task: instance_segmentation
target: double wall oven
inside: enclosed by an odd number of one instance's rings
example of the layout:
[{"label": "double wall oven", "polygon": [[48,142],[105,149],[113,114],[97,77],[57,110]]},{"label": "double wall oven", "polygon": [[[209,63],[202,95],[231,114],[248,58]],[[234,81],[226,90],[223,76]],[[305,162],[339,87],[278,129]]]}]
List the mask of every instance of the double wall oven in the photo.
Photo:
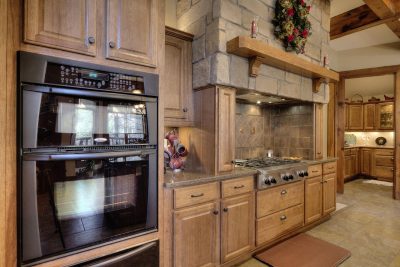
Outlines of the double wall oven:
[{"label": "double wall oven", "polygon": [[68,60],[20,52],[19,57],[19,206],[19,250],[21,264],[30,265],[86,249],[157,230],[157,151],[158,129],[158,76]]}]

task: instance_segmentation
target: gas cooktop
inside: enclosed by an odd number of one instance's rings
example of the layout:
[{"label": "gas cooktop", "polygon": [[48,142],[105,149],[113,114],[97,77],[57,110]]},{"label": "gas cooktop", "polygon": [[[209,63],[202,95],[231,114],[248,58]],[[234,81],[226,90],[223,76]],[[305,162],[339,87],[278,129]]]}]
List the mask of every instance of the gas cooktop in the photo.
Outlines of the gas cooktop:
[{"label": "gas cooktop", "polygon": [[[308,174],[307,169],[308,165],[300,160],[296,159],[280,158],[259,158],[243,160],[235,160],[235,166],[240,167],[255,169],[258,171],[257,182],[257,187],[260,189],[264,189],[284,184],[303,180]],[[273,167],[275,168],[268,168]]]}]

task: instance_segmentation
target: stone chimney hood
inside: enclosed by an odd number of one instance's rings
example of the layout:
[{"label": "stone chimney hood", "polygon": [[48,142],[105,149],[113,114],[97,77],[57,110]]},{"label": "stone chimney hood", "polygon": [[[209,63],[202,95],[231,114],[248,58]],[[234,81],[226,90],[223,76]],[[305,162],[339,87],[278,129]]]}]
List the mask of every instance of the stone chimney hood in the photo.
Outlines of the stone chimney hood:
[{"label": "stone chimney hood", "polygon": [[[284,51],[281,42],[275,38],[272,21],[275,13],[275,0],[177,0],[177,25],[179,29],[189,32],[194,35],[193,48],[193,88],[198,88],[210,85],[223,85],[283,97],[326,104],[329,100],[329,87],[322,83],[319,87],[315,83],[325,81],[327,76],[330,80],[338,79],[331,72],[317,75],[288,68],[280,68],[279,66],[262,61],[263,65],[256,61],[252,62],[258,58],[251,58],[250,63],[248,58],[228,50],[227,45],[228,41],[236,38],[249,36],[251,23],[255,16],[259,17],[258,24],[259,32],[256,40],[292,58],[300,59],[304,64],[317,67],[318,71],[324,72],[329,70],[322,70],[321,63],[328,53],[329,45],[330,0],[313,0],[309,18],[312,25],[312,33],[305,48],[305,54],[298,55]],[[249,65],[256,68],[259,64],[258,75],[249,75]],[[313,90],[313,88],[320,88],[320,90]]]}]

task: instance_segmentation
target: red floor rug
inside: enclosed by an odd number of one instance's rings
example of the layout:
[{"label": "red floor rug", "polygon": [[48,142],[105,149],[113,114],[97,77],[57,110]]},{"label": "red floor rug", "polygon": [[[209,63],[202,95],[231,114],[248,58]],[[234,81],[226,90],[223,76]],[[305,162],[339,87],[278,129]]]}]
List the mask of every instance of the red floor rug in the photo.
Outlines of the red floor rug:
[{"label": "red floor rug", "polygon": [[332,267],[337,266],[342,263],[351,256],[351,252],[345,249],[330,243],[306,234],[300,234],[279,244],[267,250],[256,255],[255,258],[271,266],[276,267]]}]

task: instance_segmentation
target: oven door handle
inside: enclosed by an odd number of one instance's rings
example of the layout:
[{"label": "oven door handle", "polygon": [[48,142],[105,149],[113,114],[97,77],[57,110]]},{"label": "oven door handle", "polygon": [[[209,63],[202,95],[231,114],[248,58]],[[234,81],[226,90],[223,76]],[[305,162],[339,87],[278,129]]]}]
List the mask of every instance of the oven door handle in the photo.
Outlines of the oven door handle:
[{"label": "oven door handle", "polygon": [[132,250],[120,255],[107,259],[106,259],[103,261],[97,262],[90,264],[90,263],[86,265],[84,263],[83,266],[88,267],[103,267],[108,266],[114,263],[117,263],[121,261],[134,256],[140,253],[157,245],[156,242],[152,242],[152,243],[147,244],[139,247],[139,248]]},{"label": "oven door handle", "polygon": [[156,98],[124,93],[107,92],[103,91],[97,91],[89,89],[84,89],[64,88],[44,86],[24,84],[22,86],[24,90],[45,93],[54,93],[58,94],[78,96],[95,97],[124,100],[129,100],[149,102],[157,102]]},{"label": "oven door handle", "polygon": [[55,154],[47,154],[31,153],[23,155],[23,160],[30,161],[54,161],[77,160],[94,159],[109,158],[120,157],[139,156],[143,157],[146,155],[156,154],[156,150],[136,150],[134,151],[117,151],[119,152],[113,151],[109,152],[91,153],[79,153],[71,154],[73,153]]}]

